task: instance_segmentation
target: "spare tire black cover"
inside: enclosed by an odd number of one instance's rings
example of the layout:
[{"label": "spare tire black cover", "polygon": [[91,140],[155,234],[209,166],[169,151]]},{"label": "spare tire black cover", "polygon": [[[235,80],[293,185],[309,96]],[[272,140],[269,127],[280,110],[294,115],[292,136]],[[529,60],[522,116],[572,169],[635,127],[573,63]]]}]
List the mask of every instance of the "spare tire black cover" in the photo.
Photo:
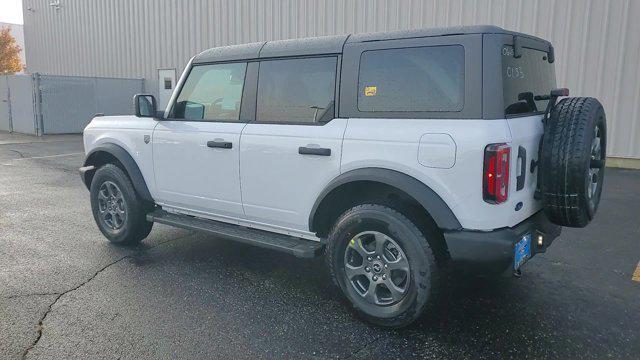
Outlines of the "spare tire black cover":
[{"label": "spare tire black cover", "polygon": [[544,211],[550,221],[559,225],[571,227],[584,227],[593,219],[599,204],[604,179],[606,152],[606,122],[604,109],[598,99],[585,97],[563,98],[552,110],[546,123],[543,137],[540,166],[539,185]]}]

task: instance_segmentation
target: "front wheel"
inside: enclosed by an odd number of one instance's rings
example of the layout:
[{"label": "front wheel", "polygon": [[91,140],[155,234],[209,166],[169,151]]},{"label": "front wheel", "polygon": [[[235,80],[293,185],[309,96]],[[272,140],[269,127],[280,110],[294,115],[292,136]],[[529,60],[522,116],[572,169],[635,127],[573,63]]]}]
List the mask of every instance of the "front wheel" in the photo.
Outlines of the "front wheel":
[{"label": "front wheel", "polygon": [[153,223],[146,220],[146,213],[151,207],[137,195],[129,178],[120,168],[112,164],[108,164],[97,169],[90,186],[90,197],[93,216],[99,229],[108,240],[119,245],[136,245],[150,233]]},{"label": "front wheel", "polygon": [[410,220],[398,211],[385,206],[373,204],[365,204],[350,209],[339,218],[329,236],[327,251],[327,261],[332,277],[344,294],[351,302],[359,315],[366,320],[379,325],[390,327],[400,327],[408,325],[419,317],[427,305],[435,299],[441,274],[435,255],[425,236],[436,236],[437,229],[420,229]]}]

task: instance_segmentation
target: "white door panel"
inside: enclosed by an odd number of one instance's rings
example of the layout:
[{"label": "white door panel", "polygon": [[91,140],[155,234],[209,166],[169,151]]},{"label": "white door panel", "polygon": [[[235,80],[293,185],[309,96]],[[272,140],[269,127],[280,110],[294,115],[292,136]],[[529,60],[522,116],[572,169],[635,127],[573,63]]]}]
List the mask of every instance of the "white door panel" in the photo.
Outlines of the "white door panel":
[{"label": "white door panel", "polygon": [[[251,220],[303,231],[307,231],[309,214],[318,195],[331,180],[340,174],[340,166],[342,138],[347,123],[347,119],[335,119],[323,125],[295,125],[250,123],[243,129],[240,150],[240,163],[242,195],[246,217]],[[330,156],[323,156],[299,154],[299,147],[326,148],[331,150]]]},{"label": "white door panel", "polygon": [[[243,217],[240,189],[239,166],[239,145],[240,135],[245,123],[235,123],[192,121],[161,121],[155,129],[153,136],[153,152],[155,179],[160,203],[206,213],[234,217]],[[218,143],[227,142],[231,144],[231,148],[210,147],[206,144],[213,141]]]}]

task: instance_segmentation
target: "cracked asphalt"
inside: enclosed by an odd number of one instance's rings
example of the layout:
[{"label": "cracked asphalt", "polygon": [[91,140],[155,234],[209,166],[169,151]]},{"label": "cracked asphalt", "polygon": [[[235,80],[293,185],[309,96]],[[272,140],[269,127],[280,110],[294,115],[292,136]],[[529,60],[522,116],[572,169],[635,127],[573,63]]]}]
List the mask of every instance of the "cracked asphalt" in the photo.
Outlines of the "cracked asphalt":
[{"label": "cracked asphalt", "polygon": [[524,267],[524,276],[518,280],[507,274],[491,282],[468,274],[456,274],[437,305],[410,328],[392,331],[373,327],[359,321],[328,277],[322,259],[305,260],[178,229],[156,225],[148,238],[137,248],[121,248],[110,245],[100,234],[91,217],[88,195],[77,174],[83,151],[80,136],[30,137],[0,133],[0,359],[36,358],[354,358],[490,358],[640,358],[640,283],[631,280],[640,259],[640,171],[608,169],[601,207],[595,221],[586,229],[566,229],[546,254],[535,257]]}]

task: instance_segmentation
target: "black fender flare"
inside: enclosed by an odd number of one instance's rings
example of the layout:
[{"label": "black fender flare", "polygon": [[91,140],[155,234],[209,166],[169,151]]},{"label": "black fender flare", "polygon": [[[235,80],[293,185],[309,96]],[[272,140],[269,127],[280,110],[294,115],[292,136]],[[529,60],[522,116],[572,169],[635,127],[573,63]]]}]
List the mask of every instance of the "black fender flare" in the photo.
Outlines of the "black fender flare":
[{"label": "black fender flare", "polygon": [[[143,176],[137,164],[131,155],[125,149],[118,145],[111,143],[104,143],[91,150],[86,156],[83,167],[94,166],[97,164],[98,154],[103,153],[108,153],[117,159],[124,167],[131,180],[135,190],[141,198],[147,201],[154,202]],[[87,171],[82,174],[82,180],[89,189],[91,185],[90,180],[92,177],[92,172]]]},{"label": "black fender flare", "polygon": [[343,173],[331,181],[322,191],[314,204],[309,217],[309,229],[313,232],[317,231],[314,227],[314,221],[316,213],[325,198],[335,189],[345,184],[357,181],[369,181],[381,183],[394,187],[404,192],[415,199],[429,214],[440,228],[444,230],[460,230],[462,226],[453,212],[440,196],[427,185],[413,177],[397,171],[383,168],[362,168]]}]

